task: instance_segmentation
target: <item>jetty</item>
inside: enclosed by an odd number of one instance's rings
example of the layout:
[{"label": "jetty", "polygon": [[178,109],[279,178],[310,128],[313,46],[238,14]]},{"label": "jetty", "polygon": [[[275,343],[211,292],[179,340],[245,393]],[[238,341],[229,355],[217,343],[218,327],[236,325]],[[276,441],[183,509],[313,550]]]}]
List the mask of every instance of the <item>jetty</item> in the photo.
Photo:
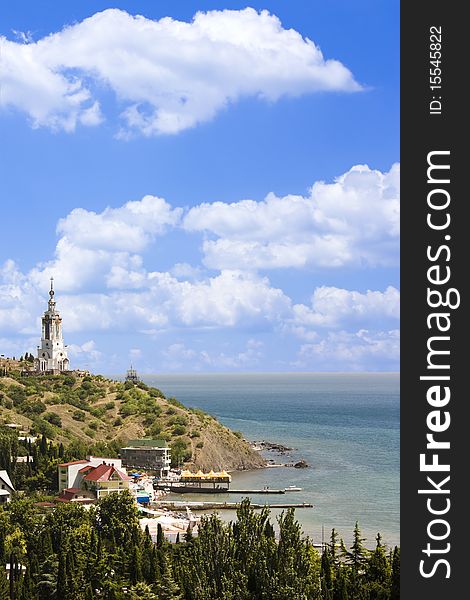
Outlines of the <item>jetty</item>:
[{"label": "jetty", "polygon": [[[217,510],[226,509],[235,510],[240,507],[240,503],[234,502],[215,502],[195,501],[191,502],[177,501],[159,501],[152,503],[152,507],[159,509],[164,509],[178,511],[188,508],[194,511],[201,510]],[[259,504],[251,503],[250,506],[255,509],[261,509],[265,507],[274,508],[313,508],[314,505],[310,503],[299,503],[295,504],[291,503],[271,504]]]},{"label": "jetty", "polygon": [[225,493],[236,494],[284,494],[286,490],[284,489],[276,489],[265,488],[261,489],[228,489]]}]

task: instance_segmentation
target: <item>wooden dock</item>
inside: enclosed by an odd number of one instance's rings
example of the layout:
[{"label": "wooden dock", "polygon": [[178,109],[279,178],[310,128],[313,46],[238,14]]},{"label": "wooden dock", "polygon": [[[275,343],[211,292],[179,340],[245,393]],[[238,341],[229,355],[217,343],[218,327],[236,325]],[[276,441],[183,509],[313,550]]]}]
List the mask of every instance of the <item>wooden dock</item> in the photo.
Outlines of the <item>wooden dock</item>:
[{"label": "wooden dock", "polygon": [[[170,510],[179,511],[183,510],[187,507],[194,511],[203,510],[217,510],[226,509],[235,510],[240,507],[240,503],[232,502],[202,502],[166,501],[158,501],[152,504],[152,508],[163,509],[165,508]],[[307,503],[299,503],[295,504],[291,503],[273,504],[259,504],[251,503],[250,506],[255,509],[261,509],[266,506],[270,508],[313,508],[313,504]]]}]

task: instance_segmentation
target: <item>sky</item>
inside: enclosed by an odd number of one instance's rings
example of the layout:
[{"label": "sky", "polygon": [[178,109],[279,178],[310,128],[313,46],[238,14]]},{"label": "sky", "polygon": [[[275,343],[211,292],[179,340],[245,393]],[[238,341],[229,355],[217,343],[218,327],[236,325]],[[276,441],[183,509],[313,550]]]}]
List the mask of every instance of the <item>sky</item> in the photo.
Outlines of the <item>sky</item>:
[{"label": "sky", "polygon": [[40,339],[40,318],[46,308],[50,276],[54,276],[56,296],[72,367],[116,374],[133,365],[141,373],[259,371],[398,371],[399,357],[399,1],[360,0],[233,2],[201,1],[20,1],[0,5],[0,344],[0,355],[13,356],[35,351]]}]

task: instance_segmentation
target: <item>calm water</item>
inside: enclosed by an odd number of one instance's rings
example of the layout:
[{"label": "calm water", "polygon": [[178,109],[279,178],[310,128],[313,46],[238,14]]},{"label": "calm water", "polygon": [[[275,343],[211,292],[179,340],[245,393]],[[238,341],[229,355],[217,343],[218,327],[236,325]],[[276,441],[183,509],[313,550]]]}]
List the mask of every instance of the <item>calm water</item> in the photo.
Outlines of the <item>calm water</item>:
[{"label": "calm water", "polygon": [[[295,448],[288,456],[280,457],[273,453],[266,454],[277,462],[305,459],[310,465],[309,469],[273,468],[233,474],[233,488],[279,488],[294,485],[301,487],[304,491],[269,497],[269,502],[311,502],[315,508],[297,510],[296,514],[304,529],[316,542],[321,541],[322,525],[327,536],[334,526],[348,542],[357,519],[369,546],[373,545],[376,533],[380,530],[386,543],[393,545],[399,542],[399,374],[278,374],[156,375],[143,377],[144,381],[159,388],[168,396],[174,396],[187,406],[200,408],[215,416],[228,427],[242,432],[247,439],[273,441]],[[252,495],[253,501],[264,503],[268,497]],[[218,500],[236,500],[237,496],[211,497]]]}]

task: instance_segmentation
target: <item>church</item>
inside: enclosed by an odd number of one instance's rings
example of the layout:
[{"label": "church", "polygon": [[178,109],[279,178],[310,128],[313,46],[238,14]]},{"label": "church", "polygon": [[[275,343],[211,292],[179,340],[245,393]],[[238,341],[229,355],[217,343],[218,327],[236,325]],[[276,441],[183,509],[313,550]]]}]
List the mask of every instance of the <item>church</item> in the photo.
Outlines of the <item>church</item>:
[{"label": "church", "polygon": [[42,373],[49,373],[58,374],[69,370],[69,361],[66,348],[64,344],[62,330],[62,319],[59,313],[56,309],[56,303],[54,297],[53,278],[51,278],[51,287],[49,293],[48,307],[42,318],[42,331],[41,344],[37,349],[37,356],[35,359],[35,371]]}]

